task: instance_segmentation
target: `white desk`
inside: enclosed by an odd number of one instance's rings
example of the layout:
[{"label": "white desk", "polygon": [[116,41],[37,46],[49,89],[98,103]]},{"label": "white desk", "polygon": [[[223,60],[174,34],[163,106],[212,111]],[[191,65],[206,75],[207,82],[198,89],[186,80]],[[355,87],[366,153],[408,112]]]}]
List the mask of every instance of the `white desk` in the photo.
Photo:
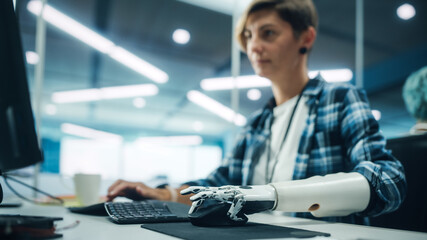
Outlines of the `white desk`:
[{"label": "white desk", "polygon": [[[141,228],[139,224],[127,225],[118,225],[111,222],[105,217],[101,217],[87,216],[70,213],[66,208],[55,206],[39,206],[25,203],[23,207],[17,208],[0,208],[0,214],[11,214],[34,215],[58,217],[63,217],[63,221],[58,221],[58,228],[67,226],[78,220],[81,222],[77,227],[63,231],[63,239],[74,239],[78,240],[85,239],[112,239],[116,240],[133,239],[178,239],[169,236]],[[250,221],[290,227],[323,232],[327,232],[331,234],[331,239],[350,240],[394,240],[427,240],[427,233],[416,232],[388,229],[338,223],[330,223],[306,219],[272,215],[268,214],[255,214],[249,216]]]}]

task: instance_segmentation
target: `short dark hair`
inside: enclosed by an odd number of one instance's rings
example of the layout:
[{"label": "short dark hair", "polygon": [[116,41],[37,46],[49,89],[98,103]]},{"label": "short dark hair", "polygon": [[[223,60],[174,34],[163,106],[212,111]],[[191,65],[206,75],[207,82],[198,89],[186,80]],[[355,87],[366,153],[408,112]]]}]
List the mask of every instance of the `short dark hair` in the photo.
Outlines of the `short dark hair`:
[{"label": "short dark hair", "polygon": [[245,28],[246,23],[249,15],[254,12],[261,10],[268,9],[275,10],[283,20],[289,23],[292,27],[295,38],[299,38],[300,34],[311,26],[317,28],[318,23],[318,19],[317,12],[312,0],[254,0],[247,8],[242,15],[236,27],[235,32],[238,41],[242,49],[246,52],[246,38],[244,34]]}]

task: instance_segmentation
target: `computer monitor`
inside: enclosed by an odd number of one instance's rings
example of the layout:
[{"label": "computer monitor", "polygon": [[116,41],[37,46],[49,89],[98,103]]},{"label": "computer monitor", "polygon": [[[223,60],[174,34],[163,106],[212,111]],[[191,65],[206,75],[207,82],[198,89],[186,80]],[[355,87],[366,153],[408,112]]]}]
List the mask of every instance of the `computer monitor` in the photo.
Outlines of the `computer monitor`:
[{"label": "computer monitor", "polygon": [[[31,107],[30,99],[23,53],[18,23],[13,6],[12,0],[1,0],[0,3],[0,101],[0,175],[8,171],[30,166],[42,161],[42,153],[38,143],[35,129],[33,113]],[[2,200],[2,191],[0,186],[0,204]]]}]

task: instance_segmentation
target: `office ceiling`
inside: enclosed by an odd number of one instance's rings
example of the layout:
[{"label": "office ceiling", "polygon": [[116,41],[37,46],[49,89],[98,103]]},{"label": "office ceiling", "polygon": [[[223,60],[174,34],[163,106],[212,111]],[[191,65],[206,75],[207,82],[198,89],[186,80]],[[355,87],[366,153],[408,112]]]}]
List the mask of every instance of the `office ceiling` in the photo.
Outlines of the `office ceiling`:
[{"label": "office ceiling", "polygon": [[[187,100],[186,93],[191,90],[200,90],[200,79],[230,75],[232,27],[232,17],[230,13],[234,11],[234,1],[147,0],[50,0],[48,4],[166,72],[169,76],[169,82],[158,85],[159,95],[146,97],[146,107],[139,109],[133,106],[132,99],[109,100],[87,103],[56,104],[56,115],[50,115],[44,112],[45,106],[52,104],[51,97],[52,93],[59,91],[149,83],[154,83],[147,78],[124,66],[51,25],[47,23],[45,77],[43,86],[42,119],[42,135],[59,139],[62,135],[59,129],[60,124],[67,122],[119,134],[129,139],[140,136],[163,135],[201,134],[208,141],[218,141],[233,129],[233,125]],[[427,63],[427,0],[407,0],[416,8],[417,16],[405,22],[397,17],[396,8],[406,1],[400,0],[364,1],[365,41],[364,63],[365,69],[365,85],[371,94],[381,92],[388,101],[379,99],[373,105],[382,111],[382,125],[390,136],[407,130],[414,121],[405,111],[400,95],[400,87],[409,74]],[[314,0],[320,16],[319,32],[317,41],[309,62],[310,69],[355,68],[355,0]],[[17,0],[24,51],[35,51],[36,17],[26,9],[28,0]],[[239,112],[247,117],[258,108],[262,107],[271,94],[269,88],[263,88],[261,100],[251,101],[246,97],[247,89],[239,91]],[[170,36],[177,27],[190,31],[191,39],[187,45],[175,44]],[[226,106],[231,106],[231,91],[203,92]],[[240,70],[243,75],[254,74],[243,53]],[[34,80],[34,65],[27,66],[31,87]],[[200,132],[192,128],[195,121],[203,122],[204,127]],[[401,112],[399,122],[390,121],[397,118],[395,112]]]}]

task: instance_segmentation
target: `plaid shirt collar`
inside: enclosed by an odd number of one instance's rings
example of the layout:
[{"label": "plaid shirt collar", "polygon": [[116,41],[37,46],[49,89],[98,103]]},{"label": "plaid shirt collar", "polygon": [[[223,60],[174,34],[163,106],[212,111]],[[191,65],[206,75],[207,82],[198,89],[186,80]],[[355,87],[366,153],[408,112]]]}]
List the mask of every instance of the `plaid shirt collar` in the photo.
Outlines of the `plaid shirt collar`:
[{"label": "plaid shirt collar", "polygon": [[[326,83],[324,79],[319,75],[314,78],[309,80],[306,87],[304,88],[303,95],[304,96],[308,98],[307,105],[311,106],[313,100],[317,98],[317,96],[321,93],[323,85]],[[267,103],[264,108],[264,110],[270,110],[274,109],[277,105],[275,100],[273,96]]]}]

